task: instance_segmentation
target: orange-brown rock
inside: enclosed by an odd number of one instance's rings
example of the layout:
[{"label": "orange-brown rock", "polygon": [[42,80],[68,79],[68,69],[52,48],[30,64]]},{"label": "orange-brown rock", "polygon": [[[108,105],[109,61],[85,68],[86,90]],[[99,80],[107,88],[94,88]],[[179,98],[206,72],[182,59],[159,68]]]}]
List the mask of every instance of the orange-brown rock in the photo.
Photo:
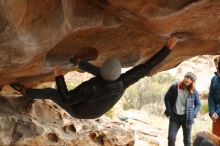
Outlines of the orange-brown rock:
[{"label": "orange-brown rock", "polygon": [[6,145],[25,146],[41,146],[48,145],[59,146],[63,145],[68,146],[114,146],[133,146],[135,141],[134,135],[134,131],[123,123],[116,123],[112,122],[108,119],[102,118],[91,120],[82,120],[73,118],[56,104],[49,100],[39,100],[29,101],[21,97],[8,98],[0,97],[0,145],[2,146]]},{"label": "orange-brown rock", "polygon": [[132,66],[141,63],[157,52],[165,43],[172,34],[182,38],[182,40],[175,48],[170,56],[162,63],[152,71],[152,74],[175,66],[184,60],[197,55],[208,54],[219,54],[220,36],[220,0],[128,0],[46,0],[42,1],[36,0],[8,0],[0,2],[0,86],[14,82],[20,82],[28,86],[45,81],[53,80],[51,68],[55,64],[60,64],[65,72],[76,69],[65,63],[67,59],[75,54],[77,54],[83,58],[87,58],[90,53],[95,54],[92,63],[99,65],[108,57],[115,57],[119,58],[124,67]]}]

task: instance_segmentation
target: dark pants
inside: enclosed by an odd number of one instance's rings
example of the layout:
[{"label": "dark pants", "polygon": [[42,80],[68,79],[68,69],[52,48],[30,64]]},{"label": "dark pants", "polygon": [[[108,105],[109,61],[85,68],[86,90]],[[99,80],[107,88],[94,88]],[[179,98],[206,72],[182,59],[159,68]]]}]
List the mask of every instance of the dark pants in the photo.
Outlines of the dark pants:
[{"label": "dark pants", "polygon": [[169,125],[168,142],[168,146],[175,146],[176,136],[178,131],[181,126],[182,126],[183,134],[183,138],[184,146],[191,146],[191,133],[192,125],[190,125],[186,126],[186,122],[185,117],[187,116],[174,115],[176,116],[172,116],[169,121]]},{"label": "dark pants", "polygon": [[74,114],[71,109],[70,106],[65,106],[64,102],[63,102],[61,97],[57,91],[57,89],[51,88],[45,88],[41,89],[27,89],[26,92],[25,97],[31,99],[49,99],[55,102],[56,103],[64,109],[70,114],[73,116],[74,116]]}]

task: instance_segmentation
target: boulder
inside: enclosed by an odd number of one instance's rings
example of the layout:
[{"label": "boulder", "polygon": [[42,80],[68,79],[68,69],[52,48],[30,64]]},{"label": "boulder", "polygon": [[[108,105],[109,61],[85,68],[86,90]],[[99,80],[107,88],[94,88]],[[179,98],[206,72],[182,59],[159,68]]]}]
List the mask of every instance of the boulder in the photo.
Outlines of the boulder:
[{"label": "boulder", "polygon": [[52,73],[52,68],[54,64],[60,65],[65,73],[71,70],[79,70],[68,63],[68,59],[74,55],[77,55],[84,59],[90,58],[91,63],[100,66],[106,59],[111,57],[118,58],[124,67],[134,66],[147,60],[158,51],[172,35],[181,38],[181,42],[177,44],[170,56],[150,73],[152,74],[172,68],[181,62],[194,56],[206,54],[219,54],[220,32],[219,22],[220,20],[220,0],[139,0],[140,1],[132,0],[128,1],[124,0],[49,0],[42,1],[34,0],[21,0],[17,1],[13,0],[0,1],[0,86],[14,82],[19,82],[29,87],[42,82],[54,80]]},{"label": "boulder", "polygon": [[134,132],[131,127],[122,123],[116,123],[105,117],[90,120],[76,119],[71,117],[67,112],[60,108],[60,107],[50,100],[32,100],[32,101],[25,99],[22,97],[14,97],[8,98],[0,97],[0,145],[40,145],[38,146],[47,145],[51,145],[58,146],[63,145],[70,146],[74,145],[83,146],[113,146],[133,146],[135,141]]}]

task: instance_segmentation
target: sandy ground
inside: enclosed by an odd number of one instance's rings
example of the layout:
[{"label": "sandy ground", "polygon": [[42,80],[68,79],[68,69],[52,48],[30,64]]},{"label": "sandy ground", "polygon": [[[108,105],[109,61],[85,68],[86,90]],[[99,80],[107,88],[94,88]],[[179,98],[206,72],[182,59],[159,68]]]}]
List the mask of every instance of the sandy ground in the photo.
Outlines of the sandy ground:
[{"label": "sandy ground", "polygon": [[[162,131],[161,134],[162,132],[161,138],[162,138],[164,142],[164,146],[167,146],[167,142],[168,128],[169,122],[168,118],[164,117],[158,117],[152,116],[152,120],[148,120],[149,124],[153,127]],[[193,138],[197,132],[202,131],[206,131],[211,132],[211,123],[212,123],[208,115],[207,114],[205,115],[198,115],[196,119],[195,118],[195,123],[193,124],[192,135],[192,140]],[[183,137],[182,128],[179,129],[176,140],[176,145],[179,146],[184,146],[183,141]]]}]

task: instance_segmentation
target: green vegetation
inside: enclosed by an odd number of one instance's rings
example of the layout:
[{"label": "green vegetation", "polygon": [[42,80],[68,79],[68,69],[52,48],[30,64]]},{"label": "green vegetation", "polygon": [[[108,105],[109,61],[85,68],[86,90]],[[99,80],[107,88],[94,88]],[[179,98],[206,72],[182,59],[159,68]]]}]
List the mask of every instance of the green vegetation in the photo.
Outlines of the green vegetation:
[{"label": "green vegetation", "polygon": [[142,79],[138,82],[128,88],[124,94],[123,97],[125,100],[124,104],[123,105],[124,110],[127,110],[131,108],[139,110],[143,108],[148,112],[153,114],[162,115],[164,107],[162,106],[164,105],[163,102],[164,96],[171,84],[175,82],[176,81],[174,77],[173,77],[168,73],[160,73],[152,77],[146,77]]},{"label": "green vegetation", "polygon": [[68,90],[71,90],[77,87],[80,83],[76,82],[72,83],[67,82],[67,84],[66,82]]},{"label": "green vegetation", "polygon": [[201,105],[200,114],[202,114],[203,115],[208,113],[208,101],[206,100],[201,100]]},{"label": "green vegetation", "polygon": [[111,108],[108,112],[104,113],[106,114],[104,115],[110,118],[112,118],[116,115],[115,111],[116,113],[115,109],[116,110],[115,108]]}]

